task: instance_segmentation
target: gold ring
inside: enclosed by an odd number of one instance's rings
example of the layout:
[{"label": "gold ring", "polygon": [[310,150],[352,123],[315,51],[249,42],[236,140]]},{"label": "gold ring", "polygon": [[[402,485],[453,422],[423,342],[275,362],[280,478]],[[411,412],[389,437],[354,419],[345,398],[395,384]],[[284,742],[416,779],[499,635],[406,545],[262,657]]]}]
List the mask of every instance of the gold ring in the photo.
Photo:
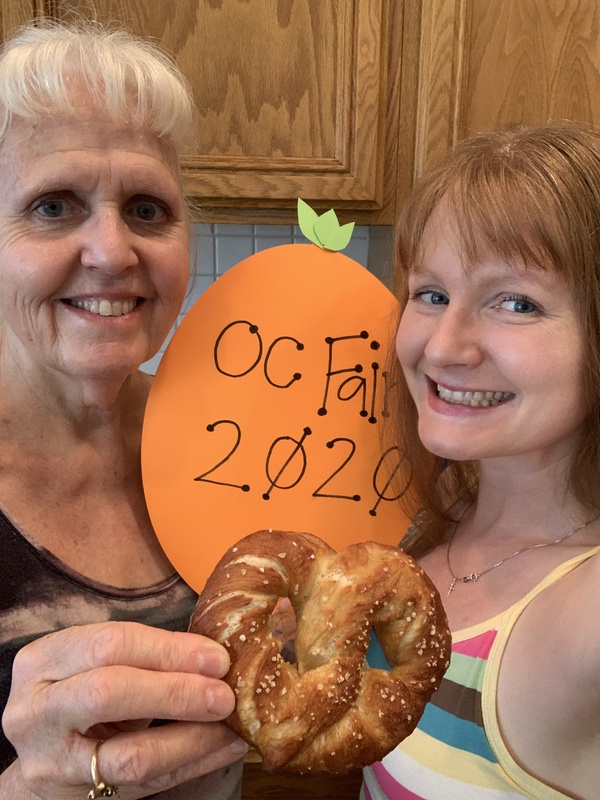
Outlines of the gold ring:
[{"label": "gold ring", "polygon": [[98,753],[100,746],[107,740],[99,740],[96,745],[93,752],[91,762],[91,775],[94,786],[87,795],[87,800],[97,800],[97,798],[103,798],[116,796],[119,791],[117,787],[106,785],[101,778],[98,767]]}]

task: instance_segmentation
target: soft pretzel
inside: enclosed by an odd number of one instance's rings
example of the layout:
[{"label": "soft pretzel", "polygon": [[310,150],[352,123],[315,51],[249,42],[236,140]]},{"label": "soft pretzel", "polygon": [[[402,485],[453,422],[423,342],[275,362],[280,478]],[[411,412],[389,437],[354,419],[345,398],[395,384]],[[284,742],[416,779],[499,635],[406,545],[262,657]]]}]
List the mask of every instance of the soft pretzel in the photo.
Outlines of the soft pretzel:
[{"label": "soft pretzel", "polygon": [[[294,772],[323,771],[340,773],[378,761],[413,730],[450,661],[450,635],[439,595],[421,568],[398,548],[371,542],[352,545],[337,553],[318,537],[305,533],[261,531],[243,538],[223,556],[206,584],[191,620],[190,630],[213,638],[228,648],[232,666],[226,678],[237,696],[236,708],[226,723],[261,753],[264,769]],[[281,655],[281,642],[273,630],[272,613],[281,597],[289,597],[296,614],[295,652],[297,664],[287,663]],[[371,628],[375,631],[392,670],[369,669],[364,662]]]}]

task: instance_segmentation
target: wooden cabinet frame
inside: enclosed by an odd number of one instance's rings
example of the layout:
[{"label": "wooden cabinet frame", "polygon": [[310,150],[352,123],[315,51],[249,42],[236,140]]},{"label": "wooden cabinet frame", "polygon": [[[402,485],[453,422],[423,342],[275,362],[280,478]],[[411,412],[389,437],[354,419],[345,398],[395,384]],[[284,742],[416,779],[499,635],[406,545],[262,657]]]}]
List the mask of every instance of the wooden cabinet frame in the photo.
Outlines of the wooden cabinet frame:
[{"label": "wooden cabinet frame", "polygon": [[[337,31],[340,45],[334,55],[335,80],[332,118],[328,123],[335,130],[326,142],[327,151],[316,157],[314,153],[270,154],[200,152],[192,154],[184,164],[186,188],[212,221],[289,222],[294,220],[296,200],[300,196],[317,208],[335,207],[340,214],[361,223],[389,224],[393,221],[398,194],[410,185],[413,171],[418,52],[422,0],[334,0],[311,0],[318,3],[331,2],[336,11]],[[32,16],[60,16],[61,0],[0,0],[0,17],[4,33]],[[97,0],[94,4],[101,19],[103,7],[112,8],[111,0]],[[185,53],[177,54],[182,70],[186,72]],[[135,17],[137,6],[133,1],[129,7]],[[259,10],[262,0],[251,0]],[[80,6],[90,9],[85,0]]]},{"label": "wooden cabinet frame", "polygon": [[[596,0],[565,0],[557,5],[541,0],[182,0],[68,0],[86,12],[95,6],[99,18],[117,15],[124,7],[129,20],[138,20],[138,31],[157,39],[175,56],[194,86],[201,115],[198,130],[208,132],[207,120],[213,127],[184,165],[186,188],[198,201],[203,220],[218,222],[294,223],[298,196],[318,209],[334,208],[343,220],[353,219],[360,224],[392,224],[404,198],[420,174],[449,147],[469,134],[512,123],[541,123],[550,118],[565,117],[600,124],[600,9]],[[256,58],[245,61],[245,30],[255,24],[247,8],[256,16],[270,13],[273,48],[258,52],[263,64],[273,62],[270,91],[260,95],[265,81],[256,75]],[[0,0],[0,27],[4,33],[35,15],[61,15],[62,0]],[[274,18],[283,8],[292,20],[292,72],[282,56],[289,31]],[[222,25],[213,39],[204,35],[203,23],[213,23],[218,14],[243,26],[229,34]],[[289,101],[289,125],[273,98],[282,62],[288,70],[280,85],[284,100]],[[305,36],[311,59],[304,61],[311,76],[292,73]],[[207,38],[213,44],[214,61],[202,63],[198,54]],[[203,83],[206,70],[215,66],[212,96]],[[238,95],[219,79],[231,68]],[[271,120],[257,133],[256,118],[264,112]],[[297,97],[309,97],[303,108]],[[304,114],[299,130],[293,124]],[[253,39],[253,54],[261,46]]]}]

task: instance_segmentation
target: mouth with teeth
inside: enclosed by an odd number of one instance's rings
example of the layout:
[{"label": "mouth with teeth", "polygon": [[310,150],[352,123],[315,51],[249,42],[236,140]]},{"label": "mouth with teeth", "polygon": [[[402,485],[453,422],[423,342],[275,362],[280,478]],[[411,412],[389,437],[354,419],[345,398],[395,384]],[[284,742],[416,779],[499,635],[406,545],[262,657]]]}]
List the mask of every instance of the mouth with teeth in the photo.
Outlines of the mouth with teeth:
[{"label": "mouth with teeth", "polygon": [[139,299],[116,301],[110,301],[104,298],[91,298],[93,299],[69,300],[65,300],[66,304],[81,309],[90,313],[106,317],[118,317],[130,314],[138,305]]},{"label": "mouth with teeth", "polygon": [[473,407],[485,407],[496,406],[514,396],[512,392],[492,391],[462,391],[452,390],[442,386],[440,384],[436,384],[437,395],[443,400],[451,404],[462,405]]}]

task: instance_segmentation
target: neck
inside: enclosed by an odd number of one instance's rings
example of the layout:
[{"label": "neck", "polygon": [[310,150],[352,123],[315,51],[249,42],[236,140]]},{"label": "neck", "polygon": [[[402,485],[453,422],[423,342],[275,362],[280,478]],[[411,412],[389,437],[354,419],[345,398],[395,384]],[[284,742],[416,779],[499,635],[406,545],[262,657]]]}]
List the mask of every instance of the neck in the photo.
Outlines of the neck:
[{"label": "neck", "polygon": [[595,512],[584,506],[568,488],[568,473],[570,461],[563,459],[550,464],[526,464],[521,470],[518,465],[512,464],[506,469],[498,463],[482,463],[476,503],[465,516],[469,529],[479,531],[478,538],[494,538],[519,539],[523,531],[528,531],[533,539],[551,541],[593,517]]},{"label": "neck", "polygon": [[591,526],[600,518],[600,514],[595,514],[559,536],[555,539],[541,541],[521,546],[513,552],[508,552],[497,561],[495,561],[484,567],[480,567],[478,571],[467,572],[463,575],[457,575],[452,567],[450,559],[451,550],[454,539],[463,520],[458,521],[448,540],[446,554],[447,566],[452,578],[448,594],[453,591],[457,582],[470,583],[475,583],[483,576],[524,553],[543,548],[559,545],[571,539]]},{"label": "neck", "polygon": [[51,507],[59,495],[66,506],[84,503],[83,498],[105,498],[91,501],[92,506],[112,502],[126,494],[134,498],[142,498],[141,475],[141,436],[148,385],[133,376],[131,380],[125,383],[117,402],[109,409],[63,402],[57,396],[50,396],[47,403],[41,404],[37,395],[25,399],[20,408],[13,394],[6,395],[0,380],[0,439],[3,445],[0,451],[0,486],[2,490],[2,503],[26,525],[28,512],[21,505],[31,503],[31,497]]},{"label": "neck", "polygon": [[115,435],[134,426],[140,427],[151,383],[151,377],[140,372],[110,380],[81,381],[49,371],[43,375],[33,371],[28,372],[3,363],[0,367],[0,434],[5,442],[23,438],[23,444],[37,442],[42,445],[56,437],[60,439],[68,436],[84,439],[98,432],[107,435],[112,431]]}]

